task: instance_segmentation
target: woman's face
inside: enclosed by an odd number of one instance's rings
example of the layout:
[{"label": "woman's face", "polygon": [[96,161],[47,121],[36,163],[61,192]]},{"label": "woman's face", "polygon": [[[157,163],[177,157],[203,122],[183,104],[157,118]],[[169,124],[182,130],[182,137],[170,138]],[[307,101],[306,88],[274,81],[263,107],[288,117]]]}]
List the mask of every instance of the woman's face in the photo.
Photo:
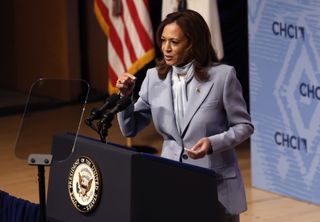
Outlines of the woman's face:
[{"label": "woman's face", "polygon": [[189,41],[179,26],[174,22],[169,24],[164,27],[161,38],[161,47],[164,58],[167,65],[173,65],[177,66],[186,62],[187,56]]}]

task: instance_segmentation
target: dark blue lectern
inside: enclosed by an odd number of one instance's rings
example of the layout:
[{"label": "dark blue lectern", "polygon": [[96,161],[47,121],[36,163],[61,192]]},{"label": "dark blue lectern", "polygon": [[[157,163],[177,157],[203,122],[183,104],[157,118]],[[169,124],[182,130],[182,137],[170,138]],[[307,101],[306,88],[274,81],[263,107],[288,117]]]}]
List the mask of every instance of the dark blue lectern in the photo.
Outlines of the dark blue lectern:
[{"label": "dark blue lectern", "polygon": [[[53,222],[87,221],[128,222],[168,222],[175,221],[192,222],[196,221],[207,222],[219,221],[217,193],[215,176],[212,171],[202,168],[180,163],[149,154],[140,153],[125,147],[113,144],[105,144],[95,140],[79,136],[75,143],[74,135],[68,134],[54,135],[52,150],[53,160],[50,171],[47,205],[48,221]],[[96,207],[89,213],[79,211],[73,204],[68,187],[73,165],[80,156],[84,156],[94,161],[100,172],[100,196],[96,201]]]}]

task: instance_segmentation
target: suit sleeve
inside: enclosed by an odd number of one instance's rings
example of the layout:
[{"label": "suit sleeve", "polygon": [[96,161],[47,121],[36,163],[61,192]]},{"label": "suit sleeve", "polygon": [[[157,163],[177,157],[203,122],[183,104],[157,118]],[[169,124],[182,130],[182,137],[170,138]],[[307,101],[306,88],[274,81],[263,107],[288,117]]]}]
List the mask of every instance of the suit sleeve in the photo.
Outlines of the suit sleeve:
[{"label": "suit sleeve", "polygon": [[131,104],[128,108],[123,111],[118,113],[117,116],[120,129],[123,135],[127,137],[134,137],[135,135],[149,124],[151,119],[151,114],[150,105],[148,101],[149,76],[149,71],[148,71],[144,80],[141,86],[141,88],[139,94],[139,98],[136,102],[135,104]]},{"label": "suit sleeve", "polygon": [[227,149],[232,148],[239,144],[248,138],[253,132],[254,128],[251,122],[250,116],[247,110],[247,107],[244,99],[242,95],[242,89],[241,85],[236,76],[234,68],[233,68],[226,74],[226,78],[224,83],[223,92],[223,102],[228,122],[227,123],[227,129],[223,132],[209,137],[212,146],[213,152],[221,152]]}]

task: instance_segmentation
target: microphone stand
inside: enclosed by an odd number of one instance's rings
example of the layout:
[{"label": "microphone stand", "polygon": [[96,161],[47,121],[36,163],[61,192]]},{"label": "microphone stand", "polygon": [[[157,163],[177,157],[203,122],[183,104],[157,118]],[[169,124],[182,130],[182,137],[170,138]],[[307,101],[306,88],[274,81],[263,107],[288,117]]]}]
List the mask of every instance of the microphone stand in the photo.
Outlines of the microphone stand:
[{"label": "microphone stand", "polygon": [[109,121],[104,121],[102,120],[97,123],[98,131],[100,138],[101,142],[105,143],[107,142],[106,138],[108,135],[108,129],[112,126],[111,122],[113,118]]},{"label": "microphone stand", "polygon": [[[112,125],[111,123],[113,119],[115,114],[123,110],[130,105],[132,101],[130,97],[122,97],[121,99],[117,101],[116,105],[111,109],[105,113],[102,117],[96,115],[96,112],[92,111],[90,116],[85,121],[87,125],[98,133],[100,137],[101,142],[106,143],[106,138],[108,134],[108,130]],[[102,119],[96,123],[96,125],[93,124],[93,121],[98,119]]]},{"label": "microphone stand", "polygon": [[110,113],[108,113],[104,115],[102,120],[97,123],[98,133],[99,133],[101,142],[106,143],[106,138],[108,135],[108,130],[112,125],[112,123],[111,123],[114,117],[114,114]]},{"label": "microphone stand", "polygon": [[104,114],[101,120],[97,122],[95,123],[97,124],[93,124],[93,121],[97,119],[91,116],[88,118],[87,118],[85,122],[87,126],[88,126],[99,134],[101,142],[106,143],[106,138],[108,135],[108,130],[112,125],[112,121],[114,118],[114,113],[107,112],[109,113]]}]

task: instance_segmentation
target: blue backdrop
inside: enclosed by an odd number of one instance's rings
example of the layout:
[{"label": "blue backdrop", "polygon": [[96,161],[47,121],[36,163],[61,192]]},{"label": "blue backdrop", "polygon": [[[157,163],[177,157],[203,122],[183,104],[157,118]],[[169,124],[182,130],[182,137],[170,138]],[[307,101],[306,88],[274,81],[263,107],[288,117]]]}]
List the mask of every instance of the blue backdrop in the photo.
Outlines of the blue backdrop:
[{"label": "blue backdrop", "polygon": [[306,201],[320,204],[320,62],[320,0],[297,0],[293,1],[281,0],[248,0],[249,51],[250,87],[250,103],[252,119],[255,126],[255,131],[251,141],[252,177],[253,186]]}]

